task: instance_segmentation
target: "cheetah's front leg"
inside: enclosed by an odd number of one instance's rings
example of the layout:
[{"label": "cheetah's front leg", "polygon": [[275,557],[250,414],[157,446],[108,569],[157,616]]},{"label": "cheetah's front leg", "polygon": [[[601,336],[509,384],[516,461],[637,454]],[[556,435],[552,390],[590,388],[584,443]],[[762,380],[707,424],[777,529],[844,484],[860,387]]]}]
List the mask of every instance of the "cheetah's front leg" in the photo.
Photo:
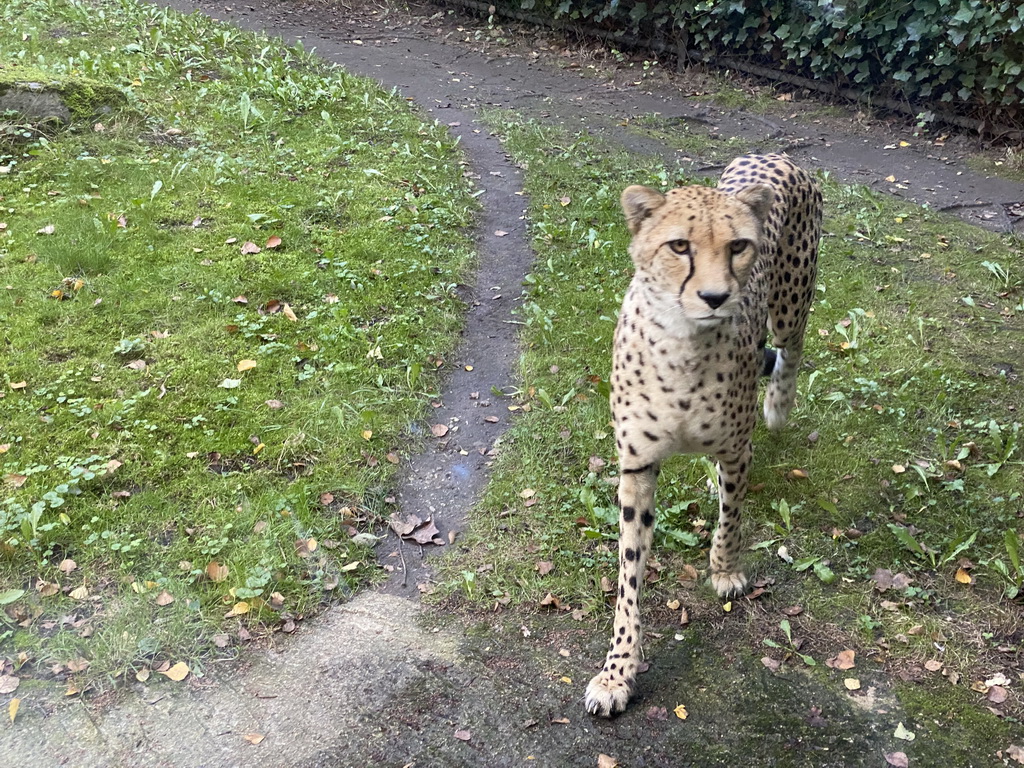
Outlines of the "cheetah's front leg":
[{"label": "cheetah's front leg", "polygon": [[748,474],[752,451],[750,441],[737,455],[719,455],[718,476],[720,507],[718,525],[714,535],[710,554],[711,580],[713,587],[722,598],[741,593],[748,582],[739,561],[742,541],[740,528],[742,508],[748,484]]},{"label": "cheetah's front leg", "polygon": [[588,684],[585,695],[586,709],[593,714],[608,716],[624,710],[633,691],[639,662],[641,635],[639,600],[647,559],[652,543],[654,527],[654,496],[658,469],[653,464],[638,470],[623,468],[619,486],[620,520],[618,594],[616,603],[612,638],[603,669]]}]

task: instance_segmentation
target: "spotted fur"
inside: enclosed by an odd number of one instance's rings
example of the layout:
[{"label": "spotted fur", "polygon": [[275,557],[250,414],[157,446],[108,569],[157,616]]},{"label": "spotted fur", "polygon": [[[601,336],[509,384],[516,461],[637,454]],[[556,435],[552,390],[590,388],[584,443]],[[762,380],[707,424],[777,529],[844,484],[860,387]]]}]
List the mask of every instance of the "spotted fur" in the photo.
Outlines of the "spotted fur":
[{"label": "spotted fur", "polygon": [[[710,552],[711,584],[722,597],[740,592],[747,586],[740,560],[740,513],[747,489],[760,374],[769,374],[763,409],[768,428],[782,428],[794,403],[805,328],[816,289],[816,263],[822,216],[822,196],[813,178],[783,155],[739,157],[727,167],[716,189],[694,186],[670,190],[665,196],[646,187],[631,186],[622,193],[622,204],[633,239],[629,250],[636,270],[622,307],[614,344],[611,394],[620,469],[620,531],[618,591],[611,644],[602,671],[588,684],[585,700],[588,711],[605,717],[624,710],[635,685],[641,638],[639,598],[655,524],[654,494],[661,461],[676,453],[711,454],[718,460],[719,517]],[[769,330],[775,347],[774,358],[764,350]]]}]

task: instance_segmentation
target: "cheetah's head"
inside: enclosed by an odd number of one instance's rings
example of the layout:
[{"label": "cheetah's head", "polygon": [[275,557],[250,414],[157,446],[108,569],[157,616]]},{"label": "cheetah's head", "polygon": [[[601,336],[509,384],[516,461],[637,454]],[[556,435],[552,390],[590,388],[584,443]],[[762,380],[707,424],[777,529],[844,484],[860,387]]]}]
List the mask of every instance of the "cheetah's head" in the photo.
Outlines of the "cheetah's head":
[{"label": "cheetah's head", "polygon": [[630,251],[637,273],[636,278],[657,306],[669,316],[663,318],[665,324],[688,333],[714,327],[731,318],[740,305],[740,298],[758,254],[765,222],[774,201],[774,192],[766,185],[752,185],[732,195],[709,187],[695,186],[673,189],[665,195],[644,186],[630,186],[622,193],[621,202],[632,237]]}]

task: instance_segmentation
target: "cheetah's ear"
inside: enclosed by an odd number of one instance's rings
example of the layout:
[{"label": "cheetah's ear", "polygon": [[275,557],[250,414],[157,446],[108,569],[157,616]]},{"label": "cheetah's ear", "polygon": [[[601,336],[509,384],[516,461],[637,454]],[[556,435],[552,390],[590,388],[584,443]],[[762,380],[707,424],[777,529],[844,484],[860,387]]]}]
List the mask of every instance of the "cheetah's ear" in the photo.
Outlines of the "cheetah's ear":
[{"label": "cheetah's ear", "polygon": [[753,212],[762,225],[766,222],[775,199],[775,194],[771,187],[759,184],[747,187],[736,193],[735,197],[752,208]]},{"label": "cheetah's ear", "polygon": [[639,185],[634,185],[626,188],[621,195],[621,203],[630,232],[635,235],[639,230],[643,222],[665,203],[665,197],[655,190]]}]

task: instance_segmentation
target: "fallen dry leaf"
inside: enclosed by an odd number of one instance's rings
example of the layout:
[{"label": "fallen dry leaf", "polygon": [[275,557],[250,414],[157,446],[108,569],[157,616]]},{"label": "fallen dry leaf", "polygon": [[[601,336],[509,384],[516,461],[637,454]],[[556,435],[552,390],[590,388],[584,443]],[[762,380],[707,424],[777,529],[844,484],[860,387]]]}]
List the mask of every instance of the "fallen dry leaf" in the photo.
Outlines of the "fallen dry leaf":
[{"label": "fallen dry leaf", "polygon": [[297,322],[297,315],[292,309],[289,304],[284,304],[281,311],[283,315],[293,322]]},{"label": "fallen dry leaf", "polygon": [[260,253],[262,249],[253,242],[251,241],[246,241],[241,247],[241,254],[256,254]]},{"label": "fallen dry leaf", "polygon": [[157,670],[159,673],[164,675],[172,681],[179,682],[183,680],[188,676],[190,671],[188,665],[184,662],[178,662],[165,671]]},{"label": "fallen dry leaf", "polygon": [[278,247],[282,244],[282,240],[280,236],[273,235],[268,238],[264,247],[267,249],[274,249]]},{"label": "fallen dry leaf", "polygon": [[151,675],[151,670],[148,668],[143,668],[136,672],[135,677],[138,681],[143,683],[147,681]]},{"label": "fallen dry leaf", "polygon": [[852,668],[856,665],[854,661],[855,651],[847,649],[840,652],[835,656],[826,660],[826,666],[841,670],[847,670]]},{"label": "fallen dry leaf", "polygon": [[766,656],[761,659],[762,664],[769,669],[774,672],[778,671],[781,666],[781,662],[770,657]]},{"label": "fallen dry leaf", "polygon": [[248,359],[244,359],[237,362],[236,368],[238,372],[243,372],[257,367],[257,362],[254,360]]},{"label": "fallen dry leaf", "polygon": [[449,431],[449,427],[446,425],[438,423],[431,426],[431,433],[436,437],[442,437],[446,435]]},{"label": "fallen dry leaf", "polygon": [[250,733],[244,734],[243,738],[249,743],[253,745],[257,745],[261,743],[264,739],[265,735],[259,733],[254,732]]},{"label": "fallen dry leaf", "polygon": [[164,590],[159,593],[155,599],[156,604],[159,606],[165,606],[173,603],[175,599],[167,590]]},{"label": "fallen dry leaf", "polygon": [[550,561],[540,561],[535,564],[535,568],[540,576],[544,576],[551,572],[554,568],[554,564]]},{"label": "fallen dry leaf", "polygon": [[1007,698],[1007,690],[1001,686],[995,685],[990,688],[987,696],[987,700],[996,704],[1001,704],[1005,702]]},{"label": "fallen dry leaf", "polygon": [[19,687],[20,683],[20,678],[12,675],[2,675],[0,678],[0,694],[4,694],[11,693]]},{"label": "fallen dry leaf", "polygon": [[471,738],[471,731],[463,729],[459,729],[454,732],[454,737],[459,740],[468,742]]},{"label": "fallen dry leaf", "polygon": [[265,400],[265,405],[272,410],[277,410],[283,408],[284,404],[280,401],[275,399]]},{"label": "fallen dry leaf", "polygon": [[1024,748],[1017,745],[1011,745],[1004,751],[1007,757],[1014,760],[1020,764],[1024,764]]},{"label": "fallen dry leaf", "polygon": [[14,698],[10,701],[8,710],[9,714],[10,721],[13,723],[15,720],[20,704],[20,698]]},{"label": "fallen dry leaf", "polygon": [[216,582],[222,582],[227,578],[229,571],[228,567],[226,565],[222,565],[215,561],[211,561],[206,567],[205,572],[210,580]]},{"label": "fallen dry leaf", "polygon": [[892,753],[886,753],[884,756],[888,765],[894,768],[909,768],[909,763],[907,755],[903,752],[894,752]]},{"label": "fallen dry leaf", "polygon": [[878,568],[870,579],[875,582],[875,590],[884,591],[891,589],[903,590],[914,580],[905,574],[901,573],[893,574],[890,570]]},{"label": "fallen dry leaf", "polygon": [[967,585],[971,584],[973,580],[969,572],[962,567],[957,570],[955,576],[955,580],[959,583]]},{"label": "fallen dry leaf", "polygon": [[851,691],[855,691],[861,689],[861,684],[859,679],[855,678],[844,678],[844,684],[847,689]]},{"label": "fallen dry leaf", "polygon": [[673,711],[677,718],[684,720],[688,717],[688,713],[686,709],[685,705],[679,704]]},{"label": "fallen dry leaf", "polygon": [[72,599],[79,600],[84,600],[89,596],[89,592],[87,588],[83,585],[71,591],[69,595]]},{"label": "fallen dry leaf", "polygon": [[894,737],[902,740],[913,741],[916,737],[915,733],[908,730],[901,721],[899,722],[897,727],[894,732]]},{"label": "fallen dry leaf", "polygon": [[597,768],[618,768],[619,764],[615,758],[602,753],[598,755]]}]

